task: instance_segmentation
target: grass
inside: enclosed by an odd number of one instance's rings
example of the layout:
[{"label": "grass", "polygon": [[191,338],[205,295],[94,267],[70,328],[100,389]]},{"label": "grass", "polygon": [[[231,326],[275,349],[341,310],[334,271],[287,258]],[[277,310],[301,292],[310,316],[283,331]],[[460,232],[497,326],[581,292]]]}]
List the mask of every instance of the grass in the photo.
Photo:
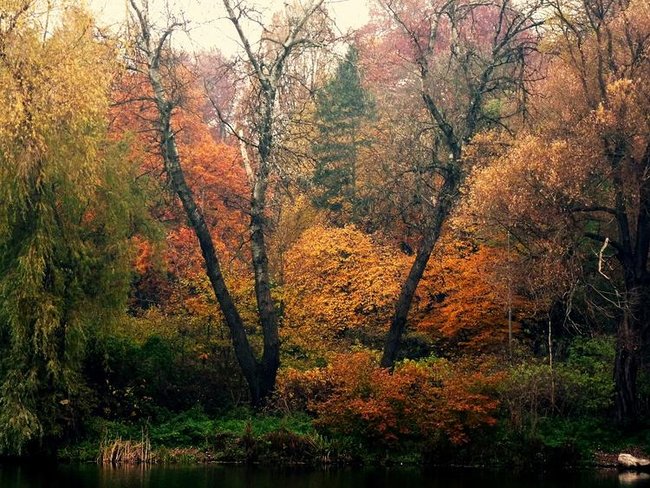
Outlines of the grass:
[{"label": "grass", "polygon": [[331,450],[328,442],[316,432],[312,425],[311,418],[305,414],[297,414],[289,416],[279,416],[256,414],[246,409],[235,410],[222,417],[212,418],[199,409],[192,409],[177,415],[173,415],[157,423],[140,422],[136,423],[119,422],[96,419],[91,423],[87,439],[59,450],[59,458],[63,460],[86,462],[97,461],[107,464],[226,462],[240,463],[249,462],[300,464],[316,461],[323,462],[329,459]]},{"label": "grass", "polygon": [[542,465],[546,466],[581,465],[598,462],[597,458],[621,451],[647,452],[650,445],[650,429],[640,430],[632,435],[624,435],[602,420],[588,417],[572,418],[552,417],[541,419],[534,433],[514,429],[503,422],[478,434],[471,444],[460,446],[402,444],[386,452],[368,452],[353,435],[330,438],[323,437],[313,427],[311,417],[305,414],[282,416],[255,413],[247,409],[238,409],[218,417],[210,417],[199,409],[192,409],[182,413],[167,416],[156,422],[119,422],[96,419],[91,423],[86,439],[58,451],[61,460],[118,464],[163,463],[255,463],[279,465],[314,464],[365,464],[384,463],[503,466],[509,465],[522,466]]}]

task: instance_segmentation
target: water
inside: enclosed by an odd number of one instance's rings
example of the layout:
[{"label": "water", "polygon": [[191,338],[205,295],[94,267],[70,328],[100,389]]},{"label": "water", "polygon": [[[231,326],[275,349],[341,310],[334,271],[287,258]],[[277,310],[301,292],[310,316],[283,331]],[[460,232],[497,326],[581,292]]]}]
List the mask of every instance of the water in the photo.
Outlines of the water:
[{"label": "water", "polygon": [[526,473],[516,475],[481,471],[434,472],[411,469],[340,469],[320,470],[298,469],[278,469],[224,466],[129,468],[103,468],[92,465],[73,466],[23,465],[0,465],[0,488],[162,488],[382,488],[558,488],[599,488],[628,486],[636,488],[650,488],[650,475],[619,474],[614,471],[599,471],[560,473],[545,475]]}]

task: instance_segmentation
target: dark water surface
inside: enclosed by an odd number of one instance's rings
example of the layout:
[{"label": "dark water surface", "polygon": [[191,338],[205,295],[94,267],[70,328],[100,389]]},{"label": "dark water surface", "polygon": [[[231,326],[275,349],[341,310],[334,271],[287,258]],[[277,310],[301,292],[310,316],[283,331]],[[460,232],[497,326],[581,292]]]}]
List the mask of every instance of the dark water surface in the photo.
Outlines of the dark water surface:
[{"label": "dark water surface", "polygon": [[92,465],[0,465],[0,488],[143,488],[147,487],[164,488],[382,488],[537,488],[600,488],[625,486],[650,488],[650,475],[619,474],[614,471],[575,472],[544,475],[529,473],[512,474],[481,471],[457,471],[453,472],[423,471],[412,469],[342,469],[319,470],[299,469],[278,469],[223,466],[128,468],[103,468]]}]

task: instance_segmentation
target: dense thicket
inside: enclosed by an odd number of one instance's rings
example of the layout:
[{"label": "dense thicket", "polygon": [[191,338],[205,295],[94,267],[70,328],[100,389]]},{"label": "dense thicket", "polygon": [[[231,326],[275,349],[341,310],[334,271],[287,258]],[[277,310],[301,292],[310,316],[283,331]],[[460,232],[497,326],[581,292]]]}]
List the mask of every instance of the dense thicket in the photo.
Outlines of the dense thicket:
[{"label": "dense thicket", "polygon": [[33,4],[3,1],[0,31],[0,92],[3,108],[0,118],[0,296],[0,449],[17,453],[30,441],[56,436],[76,427],[80,415],[87,414],[85,381],[80,371],[88,337],[113,319],[113,315],[124,307],[129,289],[129,240],[136,228],[141,202],[137,202],[135,175],[124,144],[108,136],[109,87],[117,64],[112,46],[93,37],[94,23],[89,15],[72,4],[61,5],[65,22],[50,31]]}]

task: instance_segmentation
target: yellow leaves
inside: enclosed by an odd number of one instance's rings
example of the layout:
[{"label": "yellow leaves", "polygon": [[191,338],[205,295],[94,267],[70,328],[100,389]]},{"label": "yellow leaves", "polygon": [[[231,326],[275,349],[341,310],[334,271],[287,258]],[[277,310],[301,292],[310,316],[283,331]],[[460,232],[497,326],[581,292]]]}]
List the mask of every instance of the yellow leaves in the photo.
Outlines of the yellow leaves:
[{"label": "yellow leaves", "polygon": [[[622,78],[607,84],[607,99],[601,102],[594,112],[592,132],[613,140],[624,140],[632,153],[638,159],[642,158],[646,141],[650,139],[650,103],[644,90],[643,84],[630,79]],[[644,88],[649,91],[650,86]]]},{"label": "yellow leaves", "polygon": [[5,180],[10,172],[16,179],[16,189],[27,195],[34,182],[38,186],[50,181],[58,174],[67,174],[74,188],[84,192],[97,186],[99,181],[96,163],[104,148],[98,141],[103,131],[108,103],[107,91],[112,78],[114,52],[92,38],[92,21],[83,11],[74,6],[64,5],[61,14],[65,20],[57,25],[48,36],[43,36],[37,17],[30,17],[2,40],[0,70],[0,102],[4,107],[0,115],[0,148],[4,156],[0,164],[0,174]]},{"label": "yellow leaves", "polygon": [[373,242],[371,237],[350,226],[343,228],[331,228],[316,226],[306,230],[288,254],[286,262],[284,295],[285,313],[284,317],[285,333],[291,340],[308,350],[323,353],[328,350],[335,350],[345,346],[346,341],[341,341],[342,336],[347,330],[362,329],[382,333],[389,317],[400,286],[402,273],[407,269],[408,258],[394,251],[381,247]]}]

